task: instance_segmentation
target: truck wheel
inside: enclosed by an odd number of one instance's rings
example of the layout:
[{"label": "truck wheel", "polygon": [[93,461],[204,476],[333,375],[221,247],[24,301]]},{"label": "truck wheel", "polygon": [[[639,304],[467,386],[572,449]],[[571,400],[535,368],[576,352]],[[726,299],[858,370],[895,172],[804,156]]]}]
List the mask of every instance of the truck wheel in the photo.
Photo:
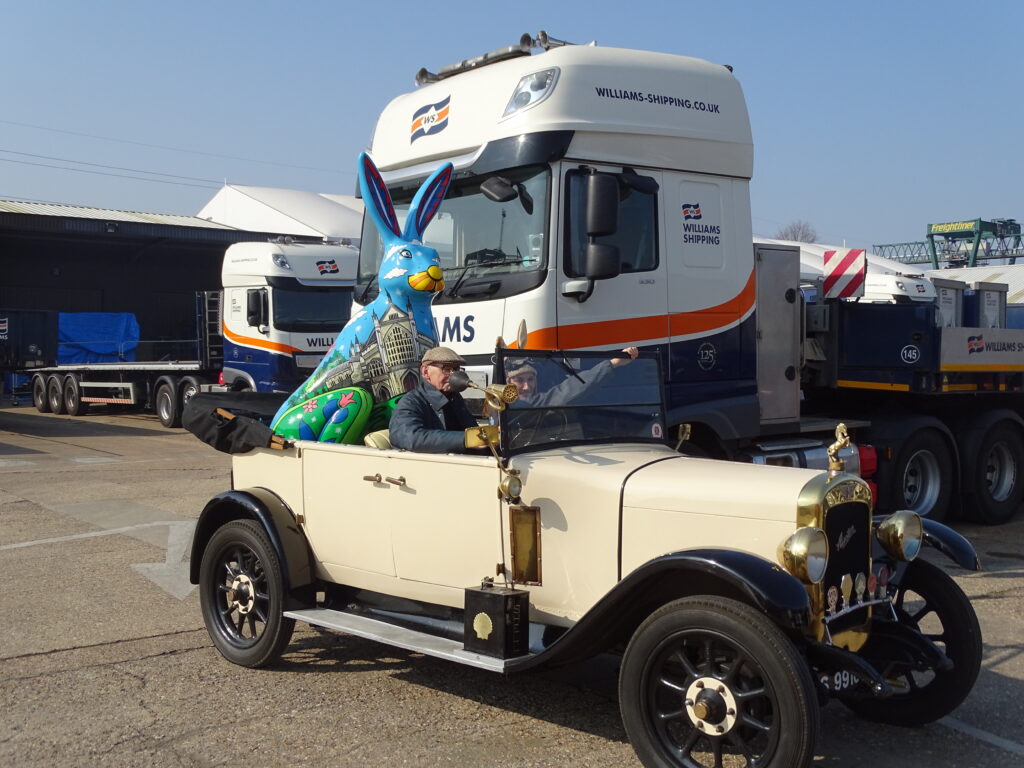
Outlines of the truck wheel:
[{"label": "truck wheel", "polygon": [[921,429],[908,437],[901,445],[893,469],[888,508],[893,510],[908,509],[936,521],[943,521],[948,515],[951,499],[953,482],[952,459],[948,445],[940,433],[933,429]]},{"label": "truck wheel", "polygon": [[190,376],[186,376],[182,378],[180,392],[181,407],[180,412],[184,413],[185,406],[194,395],[200,392],[200,382],[197,378]]},{"label": "truck wheel", "polygon": [[84,414],[88,411],[89,405],[81,401],[81,389],[78,380],[73,376],[69,376],[65,378],[63,388],[63,397],[66,412],[70,415],[75,416],[80,416]]},{"label": "truck wheel", "polygon": [[65,414],[65,408],[64,397],[60,378],[55,375],[51,375],[47,381],[47,399],[50,411],[55,414]]},{"label": "truck wheel", "polygon": [[200,599],[202,612],[207,629],[217,649],[230,662],[252,668],[264,667],[278,659],[292,637],[295,620],[283,618],[284,590],[281,568],[276,555],[263,529],[252,520],[235,520],[224,525],[215,532],[204,549],[200,569]]},{"label": "truck wheel", "polygon": [[46,379],[37,373],[32,380],[32,388],[33,402],[38,412],[43,413],[48,413],[51,411],[47,391],[47,384]]},{"label": "truck wheel", "polygon": [[896,693],[885,699],[843,700],[846,706],[863,718],[872,721],[905,726],[920,726],[937,720],[955,709],[969,694],[979,673],[982,654],[982,637],[977,618],[969,600],[951,577],[938,567],[926,561],[917,560],[909,564],[897,588],[894,606],[898,621],[919,631],[939,646],[953,662],[953,668],[945,671],[924,669],[920,659],[898,640],[873,643],[870,639],[859,653],[875,666],[894,687]]},{"label": "truck wheel", "polygon": [[181,413],[173,385],[165,381],[157,388],[155,398],[155,408],[160,421],[163,426],[169,428],[181,427]]},{"label": "truck wheel", "polygon": [[992,425],[984,435],[977,450],[965,457],[968,472],[972,475],[974,491],[965,501],[964,508],[971,520],[988,525],[1002,524],[1010,520],[1018,510],[1024,497],[1024,441],[1015,425],[1005,421],[1001,421]]},{"label": "truck wheel", "polygon": [[619,680],[619,697],[624,727],[637,754],[644,766],[721,766],[725,754],[736,755],[741,763],[769,768],[798,768],[811,762],[820,724],[819,705],[808,667],[791,641],[761,613],[730,599],[707,596],[680,599],[658,609],[636,630],[624,654]]}]

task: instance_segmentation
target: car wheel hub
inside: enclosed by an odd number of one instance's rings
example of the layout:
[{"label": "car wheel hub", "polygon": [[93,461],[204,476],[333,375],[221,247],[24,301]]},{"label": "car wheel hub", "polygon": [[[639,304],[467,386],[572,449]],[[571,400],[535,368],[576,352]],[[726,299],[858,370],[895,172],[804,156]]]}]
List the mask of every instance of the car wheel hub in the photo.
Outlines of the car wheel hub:
[{"label": "car wheel hub", "polygon": [[227,596],[233,607],[237,608],[240,614],[244,615],[249,613],[253,608],[255,604],[255,589],[251,580],[246,574],[239,574],[233,581]]},{"label": "car wheel hub", "polygon": [[692,723],[699,729],[711,735],[720,735],[729,732],[736,722],[737,702],[731,690],[719,679],[708,677],[703,677],[694,681],[687,689],[684,699],[687,713]]}]

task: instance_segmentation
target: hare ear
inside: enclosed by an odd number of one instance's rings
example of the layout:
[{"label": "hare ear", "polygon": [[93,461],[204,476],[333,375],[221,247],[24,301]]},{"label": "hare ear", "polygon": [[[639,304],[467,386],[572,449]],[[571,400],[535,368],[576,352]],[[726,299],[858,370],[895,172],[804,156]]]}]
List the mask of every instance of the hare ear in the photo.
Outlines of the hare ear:
[{"label": "hare ear", "polygon": [[412,201],[406,222],[403,235],[406,239],[422,241],[425,230],[437,212],[446,193],[452,177],[453,167],[451,163],[445,163],[432,174],[423,184]]},{"label": "hare ear", "polygon": [[359,167],[359,184],[365,207],[386,243],[397,238],[401,238],[401,233],[389,192],[377,168],[369,156],[364,151],[359,157],[358,163]]}]

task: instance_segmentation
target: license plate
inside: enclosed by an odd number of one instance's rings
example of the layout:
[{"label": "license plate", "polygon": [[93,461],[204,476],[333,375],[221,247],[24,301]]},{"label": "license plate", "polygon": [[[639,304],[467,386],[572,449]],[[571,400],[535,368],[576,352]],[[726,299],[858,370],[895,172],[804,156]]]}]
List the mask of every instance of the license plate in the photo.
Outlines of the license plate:
[{"label": "license plate", "polygon": [[833,692],[841,692],[859,684],[859,679],[847,670],[842,670],[831,673],[826,673],[820,674],[819,679],[822,685],[827,689]]}]

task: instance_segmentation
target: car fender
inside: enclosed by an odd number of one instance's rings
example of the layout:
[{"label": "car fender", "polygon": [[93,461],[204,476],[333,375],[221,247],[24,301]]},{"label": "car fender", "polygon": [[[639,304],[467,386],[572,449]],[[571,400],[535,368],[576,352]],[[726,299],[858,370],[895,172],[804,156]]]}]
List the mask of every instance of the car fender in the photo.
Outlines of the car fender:
[{"label": "car fender", "polygon": [[964,537],[954,530],[943,524],[923,517],[924,529],[924,543],[940,551],[964,569],[978,571],[982,570],[980,560],[972,544]]},{"label": "car fender", "polygon": [[310,584],[314,579],[313,557],[306,539],[299,527],[291,510],[281,499],[268,489],[257,487],[248,489],[226,491],[216,496],[208,502],[198,519],[192,544],[190,563],[190,579],[193,584],[198,584],[200,566],[206,545],[216,530],[223,525],[237,519],[253,519],[264,528],[280,562],[286,592]]},{"label": "car fender", "polygon": [[712,594],[737,599],[763,612],[784,631],[794,636],[802,635],[810,616],[809,596],[803,584],[776,564],[750,553],[734,550],[705,548],[669,553],[644,563],[621,580],[571,628],[540,653],[524,660],[522,665],[512,665],[517,669],[553,662],[563,663],[587,657],[626,641],[644,619],[660,606],[683,597]]}]

